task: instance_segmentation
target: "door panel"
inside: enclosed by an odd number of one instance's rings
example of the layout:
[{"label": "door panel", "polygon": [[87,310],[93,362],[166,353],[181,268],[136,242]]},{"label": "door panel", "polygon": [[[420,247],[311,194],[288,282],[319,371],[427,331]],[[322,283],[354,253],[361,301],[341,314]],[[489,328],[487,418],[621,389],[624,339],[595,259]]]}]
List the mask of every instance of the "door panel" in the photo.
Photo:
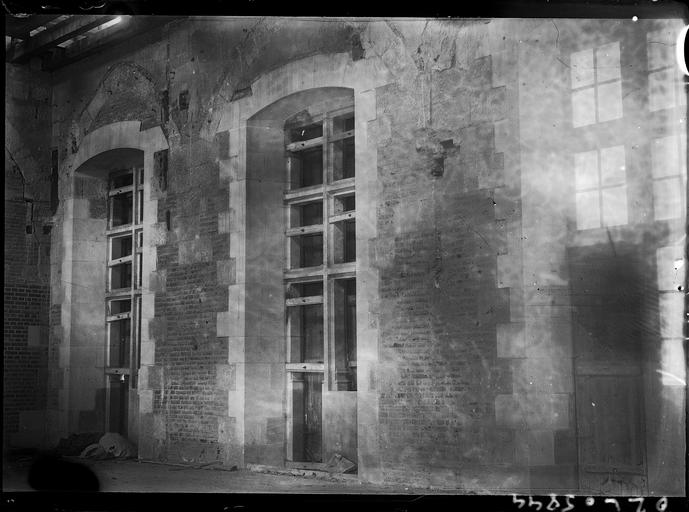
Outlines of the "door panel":
[{"label": "door panel", "polygon": [[577,375],[577,412],[579,439],[579,454],[581,489],[585,491],[603,494],[638,495],[646,492],[646,472],[644,456],[643,428],[641,418],[643,402],[640,390],[640,375]]},{"label": "door panel", "polygon": [[120,434],[127,438],[128,433],[128,410],[129,384],[127,375],[116,375],[108,374],[109,382],[108,390],[109,398],[108,431]]},{"label": "door panel", "polygon": [[304,396],[304,449],[303,460],[306,462],[322,462],[322,389],[323,375],[320,373],[305,373]]},{"label": "door panel", "polygon": [[292,409],[291,428],[291,456],[287,458],[292,462],[299,463],[322,463],[322,439],[323,435],[322,422],[322,394],[323,372],[290,372],[292,395],[291,405]]},{"label": "door panel", "polygon": [[647,489],[643,371],[645,349],[657,341],[657,293],[655,280],[656,272],[645,263],[649,260],[636,245],[614,244],[605,244],[569,248],[567,256],[569,263],[576,393],[576,409],[578,440],[578,456],[581,490],[590,494],[635,495],[645,494]]}]

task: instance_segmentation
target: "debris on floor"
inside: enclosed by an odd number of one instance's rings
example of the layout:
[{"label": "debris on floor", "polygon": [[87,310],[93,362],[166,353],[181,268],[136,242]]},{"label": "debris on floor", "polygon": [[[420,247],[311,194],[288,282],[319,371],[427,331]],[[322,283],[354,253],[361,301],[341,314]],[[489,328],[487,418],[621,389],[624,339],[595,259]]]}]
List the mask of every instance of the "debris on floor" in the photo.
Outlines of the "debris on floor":
[{"label": "debris on floor", "polygon": [[246,468],[251,472],[275,475],[284,475],[305,477],[314,478],[327,479],[331,477],[331,474],[325,471],[312,469],[286,468],[255,464],[247,464]]},{"label": "debris on floor", "polygon": [[83,450],[91,444],[98,443],[99,439],[103,436],[103,432],[91,432],[89,433],[76,433],[64,438],[60,439],[54,451],[58,455],[67,456],[78,455],[83,452]]},{"label": "debris on floor", "polygon": [[136,457],[137,453],[136,447],[124,437],[116,433],[107,433],[101,437],[97,443],[89,444],[80,454],[80,458],[91,458],[95,459],[114,458],[129,458]]},{"label": "debris on floor", "polygon": [[345,457],[338,453],[334,453],[326,464],[326,470],[330,472],[337,473],[353,473],[356,471],[357,465]]},{"label": "debris on floor", "polygon": [[[293,476],[304,477],[311,479],[334,481],[351,481],[356,480],[355,475],[349,474],[344,474],[341,472],[331,471],[326,464],[319,464],[320,469],[298,468],[288,468],[255,464],[247,464],[246,469],[251,472],[275,475]],[[351,471],[355,471],[356,466]]]}]

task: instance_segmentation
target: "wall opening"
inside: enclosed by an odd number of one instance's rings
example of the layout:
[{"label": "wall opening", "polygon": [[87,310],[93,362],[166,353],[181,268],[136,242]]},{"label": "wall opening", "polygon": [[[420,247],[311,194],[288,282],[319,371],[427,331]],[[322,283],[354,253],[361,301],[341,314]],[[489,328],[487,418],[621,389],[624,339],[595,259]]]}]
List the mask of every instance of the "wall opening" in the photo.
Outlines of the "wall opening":
[{"label": "wall opening", "polygon": [[578,441],[578,456],[580,488],[589,492],[623,494],[644,494],[648,492],[645,432],[646,428],[644,400],[644,360],[650,360],[658,333],[656,311],[652,304],[655,297],[653,269],[645,264],[646,256],[633,246],[618,243],[613,251],[607,243],[599,246],[570,248],[567,253],[571,278],[571,285]]},{"label": "wall opening", "polygon": [[[88,301],[77,292],[72,301],[73,314],[89,316],[88,324],[73,324],[70,342],[84,360],[71,360],[69,366],[77,365],[79,373],[89,373],[88,382],[102,382],[100,388],[92,392],[104,395],[104,400],[98,402],[104,410],[96,412],[101,419],[99,429],[119,433],[131,439],[136,438],[138,415],[137,377],[140,357],[143,269],[143,235],[144,191],[143,150],[121,148],[103,152],[86,161],[77,169],[75,181],[81,207],[74,209],[75,225],[72,253],[74,262],[73,279],[90,289]],[[87,359],[101,361],[95,368],[86,369],[82,365]]]},{"label": "wall opening", "polygon": [[[336,454],[356,462],[356,328],[355,285],[356,275],[354,106],[353,90],[344,88],[321,88],[293,94],[264,109],[249,120],[247,131],[247,260],[254,263],[247,270],[247,306],[255,309],[248,316],[276,317],[274,323],[247,324],[247,339],[258,338],[261,352],[269,350],[278,355],[271,370],[271,384],[275,384],[274,375],[279,375],[282,394],[271,402],[267,397],[255,396],[258,383],[252,384],[258,372],[246,374],[248,432],[268,410],[280,411],[284,427],[279,454],[272,452],[277,460],[263,459],[257,462],[296,466],[322,467]],[[255,354],[247,345],[247,363],[249,368]],[[262,315],[270,308],[279,314]]]}]

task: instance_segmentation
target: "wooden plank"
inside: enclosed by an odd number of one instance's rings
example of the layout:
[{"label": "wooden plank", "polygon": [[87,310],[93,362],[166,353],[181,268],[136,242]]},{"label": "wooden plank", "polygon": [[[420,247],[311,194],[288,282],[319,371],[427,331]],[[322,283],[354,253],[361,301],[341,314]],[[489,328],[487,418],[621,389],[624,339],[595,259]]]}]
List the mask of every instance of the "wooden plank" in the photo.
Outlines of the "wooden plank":
[{"label": "wooden plank", "polygon": [[355,217],[355,211],[353,210],[340,214],[334,215],[329,218],[329,223],[334,223],[343,221],[356,218]]},{"label": "wooden plank", "polygon": [[323,185],[314,185],[316,186],[306,187],[299,189],[291,190],[285,193],[284,198],[285,203],[296,204],[311,201],[317,199],[322,199],[323,191]]},{"label": "wooden plank", "polygon": [[108,266],[111,267],[132,261],[132,257],[133,256],[129,255],[124,257],[115,259],[108,262]]},{"label": "wooden plank", "polygon": [[356,261],[338,264],[333,265],[327,269],[327,274],[330,276],[337,276],[350,275],[350,273],[353,278],[356,271]]},{"label": "wooden plank", "polygon": [[323,471],[327,471],[327,463],[307,462],[298,462],[286,461],[285,464],[287,468],[291,469],[306,470]]},{"label": "wooden plank", "polygon": [[128,186],[122,187],[108,191],[108,196],[113,196],[128,192],[133,192],[134,188],[132,184]]},{"label": "wooden plank", "polygon": [[317,273],[315,273],[306,277],[296,278],[287,278],[285,275],[285,284],[316,283],[322,282],[323,278],[323,274],[321,270]]},{"label": "wooden plank", "polygon": [[323,224],[315,224],[317,225],[304,226],[286,229],[285,235],[289,237],[323,232]]},{"label": "wooden plank", "polygon": [[347,131],[331,135],[330,139],[329,137],[329,142],[334,142],[352,137],[354,137],[354,130],[351,130]]},{"label": "wooden plank", "polygon": [[132,292],[131,288],[123,288],[121,289],[117,289],[112,291],[106,292],[106,299],[123,299],[131,297]]},{"label": "wooden plank", "polygon": [[295,269],[289,269],[285,270],[284,278],[288,280],[300,279],[319,276],[322,277],[323,273],[323,265],[316,267],[310,267]]},{"label": "wooden plank", "polygon": [[116,321],[124,319],[131,318],[131,312],[126,312],[113,315],[106,317],[106,321],[109,322]]},{"label": "wooden plank", "polygon": [[116,18],[118,16],[110,15],[105,16],[99,15],[92,15],[80,16],[73,16],[62,22],[29,38],[16,48],[10,58],[10,62],[21,62],[49,48],[55,47],[59,44]]},{"label": "wooden plank", "polygon": [[285,367],[286,371],[291,372],[324,372],[324,363],[286,363]]},{"label": "wooden plank", "polygon": [[286,306],[289,307],[308,305],[317,304],[323,304],[323,295],[319,296],[312,296],[295,298],[287,299],[286,302]]},{"label": "wooden plank", "polygon": [[119,368],[112,367],[110,368],[106,368],[105,371],[106,374],[115,375],[130,375],[130,369],[128,368],[123,368],[125,367]]},{"label": "wooden plank", "polygon": [[110,229],[106,231],[106,236],[110,236],[127,233],[131,231],[132,227],[132,223],[131,223],[119,226]]},{"label": "wooden plank", "polygon": [[347,178],[336,181],[326,187],[329,192],[335,195],[341,195],[350,192],[354,191],[355,183],[355,178],[354,177],[350,178]]},{"label": "wooden plank", "polygon": [[318,138],[310,139],[305,141],[301,141],[290,143],[286,145],[286,150],[292,152],[296,152],[307,149],[319,146],[323,144],[323,137],[316,137]]}]

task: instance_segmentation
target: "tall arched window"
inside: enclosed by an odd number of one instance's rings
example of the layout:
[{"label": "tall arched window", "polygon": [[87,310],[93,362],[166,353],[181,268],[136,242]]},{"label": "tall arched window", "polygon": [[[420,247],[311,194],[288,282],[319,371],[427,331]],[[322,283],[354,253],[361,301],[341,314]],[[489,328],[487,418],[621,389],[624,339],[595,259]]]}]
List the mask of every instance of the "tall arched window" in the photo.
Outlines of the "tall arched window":
[{"label": "tall arched window", "polygon": [[107,221],[108,273],[106,297],[107,323],[106,367],[107,383],[107,423],[109,431],[127,434],[129,388],[135,389],[140,357],[141,317],[141,300],[143,257],[143,169],[135,167],[130,169],[112,172],[108,176]]},{"label": "tall arched window", "polygon": [[250,118],[247,124],[247,204],[246,215],[247,237],[246,297],[247,311],[245,356],[246,428],[258,440],[262,440],[255,425],[266,425],[265,445],[250,451],[247,460],[282,460],[288,464],[312,466],[325,463],[337,453],[352,461],[357,461],[356,250],[354,99],[353,90],[345,88],[322,88],[299,92],[275,102]]},{"label": "tall arched window", "polygon": [[356,324],[355,303],[356,275],[354,128],[353,105],[323,112],[305,121],[299,118],[288,121],[285,126],[287,187],[284,194],[288,220],[286,228],[288,268],[285,272],[286,304],[288,315],[288,360],[286,368],[292,390],[294,431],[294,458],[307,462],[322,462],[321,438],[322,434],[321,422],[322,413],[321,390],[324,383],[331,391],[356,391]]}]

